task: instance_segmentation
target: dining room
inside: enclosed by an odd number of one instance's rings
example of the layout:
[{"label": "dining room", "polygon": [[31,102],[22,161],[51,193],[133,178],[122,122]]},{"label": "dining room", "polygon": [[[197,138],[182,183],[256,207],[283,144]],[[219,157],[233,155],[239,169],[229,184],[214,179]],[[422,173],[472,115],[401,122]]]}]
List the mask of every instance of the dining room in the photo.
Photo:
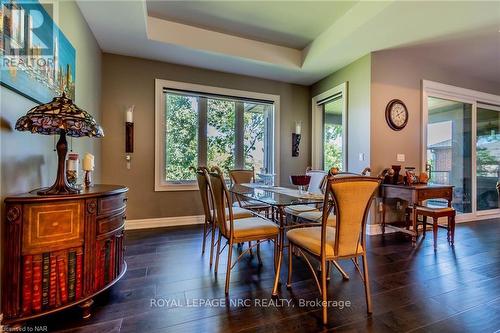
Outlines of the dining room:
[{"label": "dining room", "polygon": [[86,0],[45,2],[14,0],[1,3],[0,169],[2,278],[0,326],[4,331],[59,332],[500,332],[500,75],[500,2],[384,1],[102,1]]}]

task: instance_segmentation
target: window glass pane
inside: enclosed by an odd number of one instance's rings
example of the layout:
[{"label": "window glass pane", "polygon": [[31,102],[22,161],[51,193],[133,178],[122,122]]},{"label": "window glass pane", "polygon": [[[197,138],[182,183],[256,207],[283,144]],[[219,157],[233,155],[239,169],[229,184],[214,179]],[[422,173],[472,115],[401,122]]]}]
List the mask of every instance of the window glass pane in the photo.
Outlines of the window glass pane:
[{"label": "window glass pane", "polygon": [[236,98],[192,92],[166,90],[164,93],[166,102],[165,115],[165,174],[163,178],[168,182],[180,183],[184,182],[191,183],[195,180],[194,173],[189,170],[189,166],[205,165],[209,167],[216,166],[220,167],[228,179],[228,170],[236,168],[255,168],[257,179],[273,177],[273,133],[274,105],[266,102],[252,101]]},{"label": "window glass pane", "polygon": [[[472,212],[471,201],[472,194],[471,190],[472,184],[471,138],[472,116],[472,105],[467,103],[431,97],[429,97],[428,102],[427,147],[427,163],[431,166],[430,179],[430,183],[435,184],[439,184],[454,185],[454,191],[453,206],[459,213],[468,213]],[[436,200],[435,204],[440,203]]]},{"label": "window glass pane", "polygon": [[220,167],[224,172],[227,178],[227,171],[234,168],[235,134],[235,102],[230,100],[220,99],[207,99],[207,166],[211,167],[216,166]]},{"label": "window glass pane", "polygon": [[342,140],[343,132],[343,120],[342,116],[343,104],[343,99],[340,97],[324,104],[323,107],[324,112],[323,117],[324,126],[323,131],[323,143],[324,153],[323,164],[324,170],[328,170],[333,167],[343,169],[343,144]]},{"label": "window glass pane", "polygon": [[499,198],[497,186],[500,179],[500,108],[490,107],[477,107],[477,132],[476,149],[477,155],[476,159],[477,165],[477,210],[486,210],[499,208]]},{"label": "window glass pane", "polygon": [[197,98],[189,96],[168,93],[166,96],[166,112],[165,116],[166,122],[166,131],[165,135],[166,143],[165,166],[166,171],[165,176],[165,181],[181,181],[194,180],[194,174],[188,167],[198,165],[198,117]]},{"label": "window glass pane", "polygon": [[244,103],[244,164],[246,169],[250,169],[254,167],[256,173],[268,173],[266,162],[267,161],[265,143],[268,140],[266,132],[267,128],[266,120],[272,106],[252,103]]}]

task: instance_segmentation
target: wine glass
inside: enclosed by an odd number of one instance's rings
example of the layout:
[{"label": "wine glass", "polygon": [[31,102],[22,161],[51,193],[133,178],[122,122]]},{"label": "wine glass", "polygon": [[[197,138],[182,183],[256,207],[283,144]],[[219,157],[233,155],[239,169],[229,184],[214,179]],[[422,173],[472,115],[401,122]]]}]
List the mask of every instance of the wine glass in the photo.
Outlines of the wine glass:
[{"label": "wine glass", "polygon": [[309,184],[311,176],[307,175],[297,175],[293,176],[290,176],[290,180],[293,185],[298,186],[299,194],[302,194],[307,193],[306,188]]}]

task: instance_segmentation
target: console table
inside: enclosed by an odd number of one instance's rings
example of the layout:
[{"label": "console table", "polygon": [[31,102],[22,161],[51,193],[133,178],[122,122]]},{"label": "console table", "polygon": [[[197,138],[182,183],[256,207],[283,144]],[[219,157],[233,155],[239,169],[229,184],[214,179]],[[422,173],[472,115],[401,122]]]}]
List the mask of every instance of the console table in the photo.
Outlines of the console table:
[{"label": "console table", "polygon": [[385,220],[386,204],[386,199],[391,198],[397,198],[408,202],[409,207],[412,207],[412,230],[408,230],[405,228],[401,228],[391,225],[390,227],[397,230],[412,235],[412,245],[416,245],[416,239],[418,235],[416,207],[422,204],[423,201],[431,199],[444,199],[448,201],[448,207],[451,207],[451,203],[453,198],[453,186],[449,185],[429,185],[425,184],[403,185],[382,184],[380,188],[380,195],[382,198],[383,205],[382,218],[382,232],[384,235],[386,224]]},{"label": "console table", "polygon": [[96,185],[77,194],[71,195],[38,195],[37,190],[24,194],[7,197],[5,201],[5,217],[4,221],[2,297],[3,324],[17,326],[28,320],[64,309],[78,304],[82,307],[84,317],[89,317],[93,297],[110,287],[124,275],[126,268],[123,253],[123,235],[128,189],[122,186],[110,185]]}]

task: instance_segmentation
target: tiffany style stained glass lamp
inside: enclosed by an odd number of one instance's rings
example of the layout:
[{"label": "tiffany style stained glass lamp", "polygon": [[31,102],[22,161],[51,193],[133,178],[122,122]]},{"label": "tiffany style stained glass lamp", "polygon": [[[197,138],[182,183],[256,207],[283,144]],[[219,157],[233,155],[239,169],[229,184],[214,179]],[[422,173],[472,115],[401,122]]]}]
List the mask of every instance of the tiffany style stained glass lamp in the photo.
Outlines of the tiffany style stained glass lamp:
[{"label": "tiffany style stained glass lamp", "polygon": [[16,130],[47,135],[59,135],[59,139],[57,143],[58,165],[57,176],[54,184],[50,187],[39,191],[38,194],[45,195],[59,195],[79,193],[80,190],[70,186],[67,181],[65,169],[65,160],[68,149],[66,136],[77,137],[89,136],[90,137],[103,137],[104,134],[102,129],[91,115],[74,104],[72,100],[63,93],[61,97],[55,97],[51,102],[37,106],[28,111],[28,113],[17,120],[16,126]]}]

